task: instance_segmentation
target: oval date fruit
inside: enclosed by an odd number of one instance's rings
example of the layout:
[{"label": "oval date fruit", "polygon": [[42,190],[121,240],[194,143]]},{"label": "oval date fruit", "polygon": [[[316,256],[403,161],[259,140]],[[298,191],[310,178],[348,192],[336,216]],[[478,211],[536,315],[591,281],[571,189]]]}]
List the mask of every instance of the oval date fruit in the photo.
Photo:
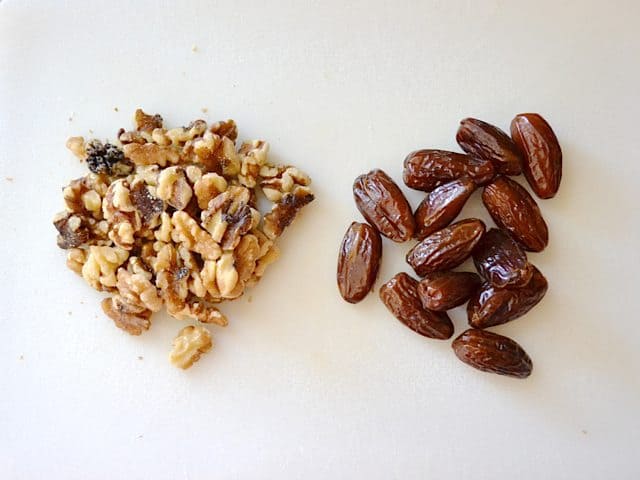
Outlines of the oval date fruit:
[{"label": "oval date fruit", "polygon": [[451,269],[461,264],[468,258],[485,231],[485,224],[479,219],[465,219],[436,232],[423,240],[412,248],[406,256],[406,260],[418,275],[422,277],[433,272]]},{"label": "oval date fruit", "polygon": [[537,252],[542,251],[548,243],[548,229],[537,204],[528,192],[516,182],[504,176],[500,176],[484,188],[482,195],[483,202],[496,224],[500,227],[510,232],[514,239],[524,246],[526,250]]},{"label": "oval date fruit", "polygon": [[419,190],[430,191],[443,184],[467,175],[478,185],[483,185],[490,181],[495,175],[495,170],[493,165],[490,161],[463,154],[441,150],[424,149],[412,152],[404,160],[403,180],[408,187]]},{"label": "oval date fruit", "polygon": [[457,357],[463,362],[481,371],[519,378],[526,378],[532,373],[532,361],[522,347],[510,338],[490,332],[482,330],[468,329],[453,341],[452,347]]},{"label": "oval date fruit", "polygon": [[416,226],[415,237],[420,240],[442,228],[446,227],[459,214],[468,198],[471,196],[476,187],[475,183],[468,177],[464,177],[438,187],[428,194],[420,204],[415,213],[415,218]]},{"label": "oval date fruit", "polygon": [[425,308],[436,311],[445,311],[461,305],[469,299],[481,284],[481,279],[477,274],[470,272],[457,272],[450,271],[446,272],[435,272],[428,275],[418,283],[418,291],[422,304]]},{"label": "oval date fruit", "polygon": [[545,296],[548,286],[548,282],[542,273],[532,265],[533,272],[530,280],[526,285],[519,287],[496,288],[486,282],[471,298],[467,306],[468,324],[475,328],[485,328],[505,323],[520,317],[532,309]]},{"label": "oval date fruit", "polygon": [[353,222],[348,229],[344,236],[339,253],[337,271],[337,283],[342,296],[348,303],[358,303],[369,293],[376,279],[382,254],[382,243],[380,235],[375,229],[368,224]]},{"label": "oval date fruit", "polygon": [[522,160],[520,152],[510,137],[500,129],[490,124],[474,118],[467,118],[462,120],[456,135],[456,139],[461,148],[467,153],[490,161],[493,163],[497,173],[507,175],[519,175],[522,170]]},{"label": "oval date fruit", "polygon": [[417,290],[418,282],[406,273],[398,273],[380,288],[380,297],[387,308],[396,318],[412,330],[426,337],[438,339],[447,339],[452,336],[454,329],[452,322],[446,313],[431,311],[423,308]]},{"label": "oval date fruit", "polygon": [[482,238],[472,253],[474,263],[481,276],[493,286],[500,288],[508,286],[521,286],[527,283],[531,278],[533,270],[522,247],[504,230],[491,228]]},{"label": "oval date fruit", "polygon": [[562,152],[556,136],[549,124],[537,113],[524,113],[516,116],[511,123],[511,136],[524,155],[523,168],[525,177],[538,197],[545,199],[552,198],[558,192],[562,174]]},{"label": "oval date fruit", "polygon": [[415,223],[411,207],[395,182],[383,171],[379,169],[375,169],[366,174],[358,176],[353,185],[353,192],[356,205],[358,209],[369,223],[375,227],[381,234],[396,242],[402,242],[410,239],[414,235]]}]

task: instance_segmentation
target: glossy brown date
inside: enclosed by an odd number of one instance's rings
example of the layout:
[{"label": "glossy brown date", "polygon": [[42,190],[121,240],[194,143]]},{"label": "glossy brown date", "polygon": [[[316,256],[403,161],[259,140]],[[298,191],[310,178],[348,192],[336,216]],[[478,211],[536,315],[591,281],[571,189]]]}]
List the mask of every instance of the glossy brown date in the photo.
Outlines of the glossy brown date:
[{"label": "glossy brown date", "polygon": [[463,154],[441,150],[425,149],[412,152],[404,160],[403,180],[408,187],[419,190],[430,191],[443,184],[467,175],[478,185],[483,185],[490,181],[495,175],[495,170],[493,165],[490,161]]},{"label": "glossy brown date", "polygon": [[446,270],[456,267],[467,259],[485,231],[485,224],[479,219],[465,219],[440,230],[422,240],[407,253],[406,260],[418,275],[422,277],[432,272]]},{"label": "glossy brown date", "polygon": [[416,224],[415,237],[420,240],[445,227],[457,217],[466,202],[476,188],[475,182],[468,177],[464,177],[440,186],[429,193],[419,205],[414,215]]},{"label": "glossy brown date", "polygon": [[562,175],[562,153],[557,137],[550,126],[543,117],[535,113],[524,113],[516,116],[511,123],[511,135],[515,143],[524,154],[523,171],[527,180],[538,197],[545,199],[552,198],[558,191]]},{"label": "glossy brown date", "polygon": [[453,341],[452,347],[457,357],[463,362],[481,371],[518,378],[526,378],[532,373],[532,360],[521,346],[510,338],[490,332],[482,330],[468,329]]},{"label": "glossy brown date", "polygon": [[389,311],[400,321],[412,330],[426,337],[438,339],[449,339],[453,334],[454,328],[450,319],[446,313],[427,310],[422,305],[417,291],[418,282],[406,273],[398,273],[380,288],[379,296]]},{"label": "glossy brown date", "polygon": [[382,243],[380,235],[372,226],[363,223],[353,222],[345,234],[339,252],[337,270],[337,283],[341,295],[348,303],[357,303],[364,299],[372,288],[377,276],[382,254]]},{"label": "glossy brown date", "polygon": [[516,182],[504,176],[499,176],[484,188],[482,195],[483,202],[494,221],[500,227],[510,232],[514,239],[524,246],[526,250],[537,252],[541,251],[548,245],[548,229],[537,204],[530,194]]},{"label": "glossy brown date", "polygon": [[533,273],[528,283],[521,287],[496,288],[486,283],[472,296],[467,305],[468,322],[470,326],[480,329],[502,324],[517,319],[525,314],[541,301],[548,288],[548,283],[545,277],[536,267],[532,266]]},{"label": "glossy brown date", "polygon": [[522,170],[522,159],[519,151],[512,139],[502,130],[490,124],[480,120],[472,118],[467,118],[462,120],[456,135],[456,139],[462,150],[471,155],[488,160],[492,162],[498,174],[511,175],[519,175]]},{"label": "glossy brown date", "polygon": [[470,272],[457,272],[449,271],[447,272],[435,272],[428,275],[419,282],[418,291],[422,304],[425,308],[436,311],[445,311],[461,305],[467,301],[479,287],[481,283],[481,279],[477,274]]},{"label": "glossy brown date", "polygon": [[383,235],[396,242],[403,242],[412,238],[415,227],[415,223],[412,210],[405,197],[395,182],[383,171],[379,169],[375,169],[366,174],[358,176],[353,185],[353,192],[356,205],[366,220],[372,225]]},{"label": "glossy brown date", "polygon": [[522,247],[504,230],[493,228],[486,232],[472,253],[474,263],[481,276],[493,286],[500,288],[508,286],[521,286],[527,283],[531,278],[533,270]]}]

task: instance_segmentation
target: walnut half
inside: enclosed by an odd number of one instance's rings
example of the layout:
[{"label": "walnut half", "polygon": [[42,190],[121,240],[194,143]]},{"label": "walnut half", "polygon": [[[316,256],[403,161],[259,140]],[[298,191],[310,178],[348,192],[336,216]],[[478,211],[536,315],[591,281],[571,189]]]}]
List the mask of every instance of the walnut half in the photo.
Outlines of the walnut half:
[{"label": "walnut half", "polygon": [[207,329],[201,326],[188,325],[181,330],[173,341],[173,348],[170,354],[170,359],[171,363],[180,368],[187,369],[200,359],[201,355],[209,351],[213,345],[211,334]]}]

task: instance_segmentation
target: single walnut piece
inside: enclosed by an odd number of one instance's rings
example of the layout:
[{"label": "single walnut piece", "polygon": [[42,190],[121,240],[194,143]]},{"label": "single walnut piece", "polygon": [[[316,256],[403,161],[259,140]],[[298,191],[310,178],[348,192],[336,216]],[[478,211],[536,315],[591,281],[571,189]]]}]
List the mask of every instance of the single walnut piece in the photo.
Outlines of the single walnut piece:
[{"label": "single walnut piece", "polygon": [[179,368],[186,369],[192,366],[195,362],[199,360],[202,354],[208,352],[213,346],[211,335],[207,329],[201,326],[194,326],[190,325],[181,329],[173,343],[173,348],[170,354],[170,361]]},{"label": "single walnut piece", "polygon": [[[161,115],[150,115],[139,109],[135,113],[133,130],[119,129],[114,144],[81,137],[69,138],[68,149],[88,166],[90,173],[72,182],[62,191],[67,210],[54,217],[59,247],[67,250],[67,266],[96,289],[110,294],[102,303],[102,308],[118,327],[136,336],[151,327],[151,314],[164,308],[176,319],[226,326],[229,322],[214,304],[240,297],[263,276],[268,265],[278,258],[279,250],[275,242],[303,206],[313,200],[309,177],[293,166],[272,164],[268,159],[269,144],[263,140],[245,141],[237,148],[238,129],[233,119],[208,125],[204,120],[195,120],[185,127],[165,128]],[[203,327],[186,327],[175,341],[172,362],[186,369],[211,347],[211,336]],[[259,189],[273,205],[265,217],[258,209]]]}]

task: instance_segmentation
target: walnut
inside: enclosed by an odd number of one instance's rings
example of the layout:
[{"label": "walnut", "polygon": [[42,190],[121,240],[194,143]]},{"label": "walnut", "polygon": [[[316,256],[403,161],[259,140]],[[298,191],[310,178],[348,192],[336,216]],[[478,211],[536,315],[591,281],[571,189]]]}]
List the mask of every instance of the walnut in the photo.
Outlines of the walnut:
[{"label": "walnut", "polygon": [[220,326],[228,326],[228,320],[225,315],[220,312],[216,307],[211,306],[207,306],[202,302],[193,302],[189,304],[189,316],[198,320],[199,322],[209,324],[216,324]]},{"label": "walnut", "polygon": [[94,288],[98,290],[109,290],[116,286],[117,281],[116,276],[116,269],[125,262],[129,255],[128,251],[121,248],[102,246],[91,246],[89,249],[89,254],[81,270],[83,278]]},{"label": "walnut", "polygon": [[216,122],[210,126],[209,131],[214,134],[220,137],[226,137],[233,141],[237,139],[238,134],[237,127],[234,120],[228,119],[230,120]]},{"label": "walnut", "polygon": [[138,181],[142,181],[150,186],[157,186],[158,178],[160,171],[159,165],[137,165],[134,170],[133,174],[128,180],[132,185]]},{"label": "walnut", "polygon": [[136,165],[149,165],[156,164],[164,168],[168,164],[177,164],[180,160],[180,152],[172,146],[164,146],[151,143],[139,144],[141,143],[128,143],[123,146],[123,150],[125,158],[129,159]]},{"label": "walnut", "polygon": [[142,109],[138,109],[135,111],[134,120],[135,126],[137,131],[151,132],[157,128],[162,128],[163,124],[163,118],[157,114],[153,115],[149,115],[145,113]]},{"label": "walnut", "polygon": [[220,257],[221,251],[220,247],[208,232],[202,229],[194,219],[184,212],[176,211],[172,217],[172,221],[173,229],[171,234],[174,242],[178,243],[182,243],[190,250],[202,255],[203,259],[208,260],[214,260]]},{"label": "walnut", "polygon": [[207,123],[203,120],[196,120],[187,127],[180,127],[168,130],[165,134],[174,145],[182,145],[191,140],[204,134],[207,128]]},{"label": "walnut", "polygon": [[66,141],[66,146],[78,159],[83,160],[85,159],[87,155],[86,151],[85,140],[81,135],[76,137],[71,137]]},{"label": "walnut", "polygon": [[270,213],[265,215],[263,231],[269,238],[273,239],[281,235],[285,228],[290,225],[301,208],[313,201],[314,197],[308,187],[299,187],[292,193],[287,193],[282,196],[281,200],[274,205]]},{"label": "walnut", "polygon": [[187,181],[184,173],[184,169],[175,166],[164,169],[160,174],[158,178],[158,184],[156,192],[157,196],[178,210],[184,209],[188,204],[191,199],[193,192],[190,185]]},{"label": "walnut", "polygon": [[185,173],[188,180],[193,186],[197,181],[201,179],[203,175],[203,170],[199,167],[195,165],[190,165],[185,168]]},{"label": "walnut", "polygon": [[207,173],[195,182],[193,189],[197,199],[199,208],[203,210],[207,209],[209,202],[219,194],[227,190],[227,182],[222,176],[215,173]]},{"label": "walnut", "polygon": [[239,276],[237,271],[234,266],[234,259],[233,252],[224,252],[216,264],[216,283],[220,293],[223,298],[232,294],[238,283]]},{"label": "walnut", "polygon": [[170,354],[170,359],[171,363],[180,368],[187,369],[200,359],[201,355],[209,351],[213,346],[211,335],[207,329],[201,326],[194,326],[190,325],[183,328],[173,342],[173,348]]},{"label": "walnut", "polygon": [[197,138],[185,144],[183,151],[183,158],[186,158],[195,163],[199,163],[203,165],[207,171],[225,175],[229,177],[235,176],[239,172],[240,166],[240,160],[233,140],[225,136],[222,137],[207,130],[201,138]]},{"label": "walnut", "polygon": [[272,167],[266,166],[261,168],[260,175],[263,179],[260,184],[265,195],[271,202],[279,202],[284,194],[291,193],[300,186],[304,187],[308,187],[311,182],[310,178],[305,173],[294,167],[286,166],[280,166]]},{"label": "walnut", "polygon": [[260,219],[259,212],[249,206],[251,199],[251,193],[246,187],[238,186],[231,186],[224,192],[220,194],[210,201],[207,210],[202,212],[202,225],[211,235],[213,239],[221,244],[223,250],[233,250],[239,242],[242,235],[248,233],[251,229],[256,227]]},{"label": "walnut", "polygon": [[160,227],[154,231],[154,235],[157,240],[167,243],[171,241],[171,234],[173,227],[171,217],[167,212],[162,212],[160,218]]},{"label": "walnut", "polygon": [[59,234],[57,238],[57,244],[59,248],[66,249],[78,247],[89,241],[91,234],[86,221],[83,217],[69,212],[60,212],[54,219],[53,223]]},{"label": "walnut", "polygon": [[257,184],[261,168],[266,164],[269,147],[269,143],[259,140],[243,143],[239,151],[241,162],[240,170],[238,177],[241,184],[249,188],[254,188]]},{"label": "walnut", "polygon": [[129,250],[133,249],[134,243],[134,234],[140,230],[142,226],[141,215],[133,204],[128,182],[122,178],[113,182],[109,187],[102,203],[102,211],[104,218],[108,221],[110,229],[108,236],[117,246]]},{"label": "walnut", "polygon": [[234,265],[238,274],[238,281],[244,283],[251,277],[256,267],[256,263],[260,255],[260,247],[258,239],[255,235],[249,234],[244,236],[243,236],[233,253],[234,257]]},{"label": "walnut", "polygon": [[152,312],[142,307],[129,304],[118,294],[112,297],[104,299],[101,304],[103,310],[106,315],[113,319],[116,326],[132,335],[139,335],[144,331],[149,329],[150,325],[150,317]]},{"label": "walnut", "polygon": [[103,179],[102,176],[91,173],[85,177],[71,181],[69,185],[63,189],[63,195],[67,209],[72,212],[84,215],[89,215],[101,220],[102,216],[101,207],[102,199],[106,194],[108,186]]},{"label": "walnut", "polygon": [[120,295],[128,304],[142,307],[153,312],[161,311],[162,305],[162,301],[158,293],[154,284],[152,283],[144,270],[138,273],[132,273],[120,267],[117,272],[117,282],[116,286]]},{"label": "walnut", "polygon": [[164,209],[164,202],[150,193],[149,189],[143,181],[137,181],[130,190],[130,196],[131,202],[139,214],[142,222],[142,226],[157,226],[156,222],[159,218]]},{"label": "walnut", "polygon": [[66,263],[69,269],[82,276],[82,268],[86,260],[87,254],[86,250],[81,249],[77,248],[70,248],[67,254],[67,261]]},{"label": "walnut", "polygon": [[280,254],[279,248],[274,244],[272,244],[266,253],[258,259],[253,275],[258,278],[263,276],[267,266],[271,264],[277,260]]}]

